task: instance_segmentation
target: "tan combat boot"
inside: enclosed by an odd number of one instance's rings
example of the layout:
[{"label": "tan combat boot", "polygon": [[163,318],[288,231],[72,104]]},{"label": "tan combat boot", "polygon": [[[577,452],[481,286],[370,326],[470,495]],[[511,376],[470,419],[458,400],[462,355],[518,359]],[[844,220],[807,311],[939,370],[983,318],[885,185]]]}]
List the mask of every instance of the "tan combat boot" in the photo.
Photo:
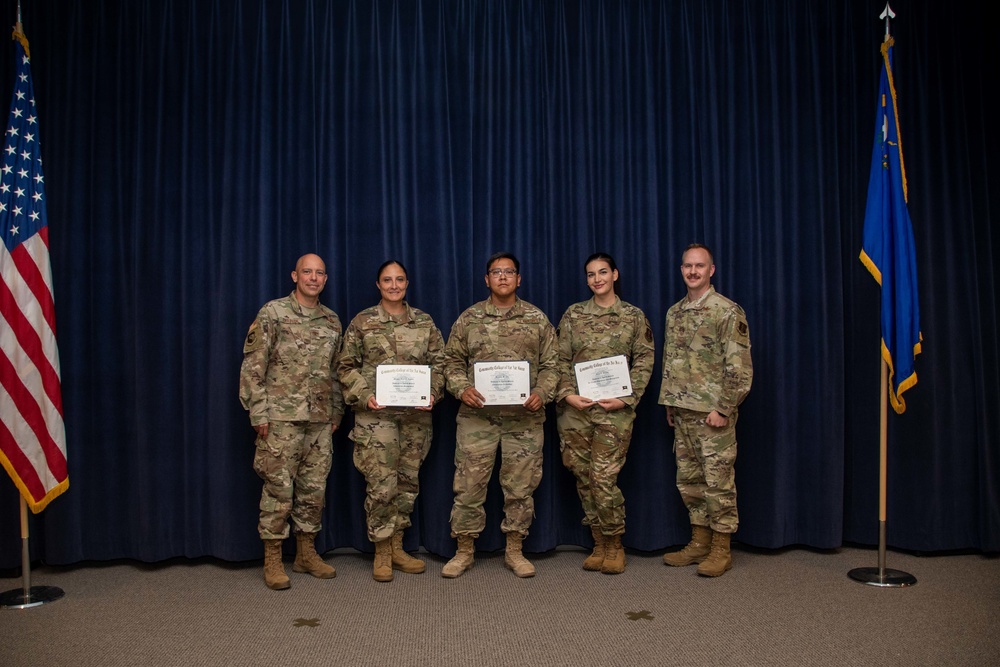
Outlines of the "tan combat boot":
[{"label": "tan combat boot", "polygon": [[712,538],[712,530],[706,526],[692,525],[692,539],[682,550],[665,554],[662,561],[667,565],[678,567],[702,562],[710,553]]},{"label": "tan combat boot", "polygon": [[457,551],[454,557],[446,563],[442,570],[442,576],[446,578],[454,578],[458,577],[466,571],[472,568],[474,564],[474,538],[470,536],[460,535],[457,538]]},{"label": "tan combat boot", "polygon": [[337,576],[334,568],[323,561],[316,551],[314,544],[317,533],[296,533],[297,547],[296,557],[293,566],[293,571],[299,573],[308,573],[317,578],[328,579]]},{"label": "tan combat boot", "polygon": [[615,574],[622,573],[625,568],[625,555],[621,540],[622,535],[606,536],[605,551],[605,557],[601,568],[601,572],[607,574]]},{"label": "tan combat boot", "polygon": [[281,551],[282,539],[264,540],[265,557],[264,562],[264,578],[266,586],[273,590],[281,590],[290,588],[290,581],[285,572],[282,561],[282,553]]},{"label": "tan combat boot", "polygon": [[590,571],[600,571],[604,562],[605,546],[605,536],[602,534],[599,526],[591,525],[591,531],[594,541],[594,547],[592,552],[585,560],[583,564],[583,569]]},{"label": "tan combat boot", "polygon": [[516,576],[523,578],[533,577],[536,573],[535,567],[522,555],[522,545],[523,535],[511,532],[506,534],[506,545],[504,562],[506,566],[513,571]]},{"label": "tan combat boot", "polygon": [[393,580],[392,565],[392,543],[391,538],[389,538],[375,543],[375,553],[373,567],[373,579],[380,582],[388,582]]},{"label": "tan combat boot", "polygon": [[401,530],[394,533],[391,543],[392,547],[392,552],[391,561],[392,567],[406,573],[423,573],[425,570],[425,561],[409,556],[404,550],[402,545],[403,537],[403,533]]},{"label": "tan combat boot", "polygon": [[711,549],[707,558],[698,567],[697,572],[700,576],[717,577],[722,575],[732,567],[730,548],[730,539],[731,535],[726,533],[713,532]]}]

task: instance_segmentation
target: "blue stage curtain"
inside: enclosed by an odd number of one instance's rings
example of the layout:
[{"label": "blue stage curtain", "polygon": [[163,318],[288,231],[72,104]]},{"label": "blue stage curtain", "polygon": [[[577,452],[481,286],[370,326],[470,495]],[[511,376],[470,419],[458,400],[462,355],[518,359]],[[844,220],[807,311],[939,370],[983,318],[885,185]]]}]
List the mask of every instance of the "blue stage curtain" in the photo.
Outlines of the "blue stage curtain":
[{"label": "blue stage curtain", "polygon": [[[289,274],[298,255],[315,250],[327,260],[330,277],[323,299],[344,321],[376,302],[375,269],[387,258],[400,258],[410,270],[409,303],[430,313],[446,335],[461,310],[486,296],[484,260],[499,249],[519,255],[523,276],[521,295],[557,322],[568,305],[588,297],[581,262],[594,251],[608,251],[619,263],[624,297],[650,317],[660,355],[665,311],[685,293],[678,266],[687,243],[706,242],[715,251],[717,289],[746,308],[753,345],[755,384],[739,415],[737,477],[741,523],[736,540],[757,548],[877,543],[879,348],[878,288],[859,261],[880,58],[882,0],[847,3],[785,0],[679,1],[285,0],[35,0],[24,4],[44,159],[71,488],[32,521],[32,558],[55,564],[123,558],[147,561],[206,556],[236,561],[261,558],[256,522],[260,482],[251,469],[254,436],[236,395],[244,336],[260,305],[292,291]],[[924,345],[905,415],[890,415],[888,545],[911,550],[1000,549],[1000,375],[996,344],[998,265],[992,212],[1000,211],[1000,149],[990,96],[1000,75],[996,45],[969,29],[971,2],[896,1],[894,67],[918,260]],[[621,484],[628,504],[626,547],[655,551],[687,540],[687,518],[674,485],[672,435],[659,405],[659,363],[639,413]],[[456,401],[450,397],[435,409],[435,435],[408,544],[449,556]],[[561,467],[552,409],[529,552],[590,541],[570,474]],[[320,547],[368,549],[362,506],[365,484],[351,463],[350,417],[338,433]],[[0,478],[0,568],[21,562],[16,491]],[[500,548],[501,489],[493,480],[481,549]],[[0,96],[12,91],[12,46],[0,48]],[[15,0],[1,0],[0,15],[13,24]]]}]

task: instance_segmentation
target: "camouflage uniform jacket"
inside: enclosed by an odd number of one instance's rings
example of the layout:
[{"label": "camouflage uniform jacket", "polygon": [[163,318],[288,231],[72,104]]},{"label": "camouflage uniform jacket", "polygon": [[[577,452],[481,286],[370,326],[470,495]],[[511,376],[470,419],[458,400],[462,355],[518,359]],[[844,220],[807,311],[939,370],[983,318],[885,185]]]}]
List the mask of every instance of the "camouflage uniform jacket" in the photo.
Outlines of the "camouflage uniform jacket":
[{"label": "camouflage uniform jacket", "polygon": [[615,303],[607,308],[599,306],[593,298],[570,306],[564,314],[558,326],[558,340],[561,369],[562,373],[556,396],[557,401],[577,393],[574,364],[623,354],[628,360],[633,394],[620,399],[629,407],[635,408],[641,398],[650,379],[655,361],[655,350],[652,331],[648,320],[639,308],[616,297]]},{"label": "camouflage uniform jacket", "polygon": [[442,369],[444,338],[428,314],[405,303],[406,311],[401,322],[395,322],[380,304],[361,311],[350,323],[344,335],[344,345],[339,360],[337,370],[342,385],[345,402],[356,411],[367,410],[368,399],[375,394],[376,368],[379,364],[427,365],[431,367],[431,391],[436,404],[442,397],[444,382]]},{"label": "camouflage uniform jacket", "polygon": [[240,379],[240,400],[248,411],[252,425],[280,421],[328,422],[338,426],[345,411],[340,386],[335,374],[335,366],[342,342],[342,325],[335,312],[320,304],[311,316],[306,314],[292,292],[290,296],[270,301],[260,309],[246,336]]},{"label": "camouflage uniform jacket", "polygon": [[[448,390],[460,400],[464,391],[474,385],[474,363],[482,361],[529,361],[531,392],[537,394],[545,404],[553,400],[559,377],[558,351],[555,331],[545,314],[535,306],[518,298],[506,313],[501,313],[489,299],[476,303],[461,314],[452,327],[445,350],[444,372]],[[510,410],[508,405],[507,413],[522,414],[524,409]],[[463,404],[460,410],[472,409]]]},{"label": "camouflage uniform jacket", "polygon": [[665,326],[665,342],[663,352],[663,376],[659,400],[660,404],[703,412],[716,411],[727,417],[743,400],[750,390],[753,375],[748,327],[745,313],[739,305],[719,294],[710,286],[708,292],[692,303],[686,296],[667,311]]}]

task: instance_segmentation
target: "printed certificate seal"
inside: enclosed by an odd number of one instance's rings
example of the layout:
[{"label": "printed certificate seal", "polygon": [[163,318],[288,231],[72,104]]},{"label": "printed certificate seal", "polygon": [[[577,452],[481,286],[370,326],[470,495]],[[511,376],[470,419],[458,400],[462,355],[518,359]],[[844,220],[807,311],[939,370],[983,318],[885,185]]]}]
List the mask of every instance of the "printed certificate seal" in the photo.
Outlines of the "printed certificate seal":
[{"label": "printed certificate seal", "polygon": [[403,393],[409,393],[413,390],[415,383],[411,375],[398,374],[393,376],[391,382],[393,391]]},{"label": "printed certificate seal", "polygon": [[509,390],[513,384],[513,380],[509,373],[504,371],[500,371],[493,376],[490,380],[490,383],[493,389],[503,392]]},{"label": "printed certificate seal", "polygon": [[597,369],[591,378],[591,382],[598,387],[603,388],[611,386],[616,380],[616,376],[604,368]]}]

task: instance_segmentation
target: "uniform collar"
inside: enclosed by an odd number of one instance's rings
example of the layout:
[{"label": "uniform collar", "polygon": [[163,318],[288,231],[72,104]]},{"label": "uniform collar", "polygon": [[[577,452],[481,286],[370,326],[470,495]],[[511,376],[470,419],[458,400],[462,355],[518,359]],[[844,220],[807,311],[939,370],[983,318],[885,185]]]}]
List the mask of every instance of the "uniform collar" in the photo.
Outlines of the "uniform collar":
[{"label": "uniform collar", "polygon": [[324,316],[324,308],[321,302],[318,301],[316,307],[310,308],[311,314],[307,314],[304,310],[302,305],[295,296],[295,290],[292,291],[289,296],[292,310],[297,314],[303,317],[319,317]]},{"label": "uniform collar", "polygon": [[[504,316],[504,312],[493,303],[491,297],[488,297],[485,302],[484,312],[489,315],[500,317]],[[523,303],[521,299],[515,296],[515,302],[506,312],[507,315],[511,315],[520,314],[523,310]]]},{"label": "uniform collar", "polygon": [[710,295],[715,293],[714,286],[710,285],[704,294],[695,301],[691,301],[688,296],[685,296],[682,307],[686,309],[694,309],[701,308],[704,304],[704,303]]},{"label": "uniform collar", "polygon": [[[378,313],[380,322],[397,321],[401,321],[395,319],[393,315],[386,311],[380,301],[376,306]],[[405,308],[405,312],[401,322],[408,322],[414,319],[412,310],[408,303],[404,299],[403,303]]]},{"label": "uniform collar", "polygon": [[622,300],[616,295],[614,303],[607,307],[603,307],[597,304],[594,297],[585,302],[584,311],[591,314],[620,313]]}]

